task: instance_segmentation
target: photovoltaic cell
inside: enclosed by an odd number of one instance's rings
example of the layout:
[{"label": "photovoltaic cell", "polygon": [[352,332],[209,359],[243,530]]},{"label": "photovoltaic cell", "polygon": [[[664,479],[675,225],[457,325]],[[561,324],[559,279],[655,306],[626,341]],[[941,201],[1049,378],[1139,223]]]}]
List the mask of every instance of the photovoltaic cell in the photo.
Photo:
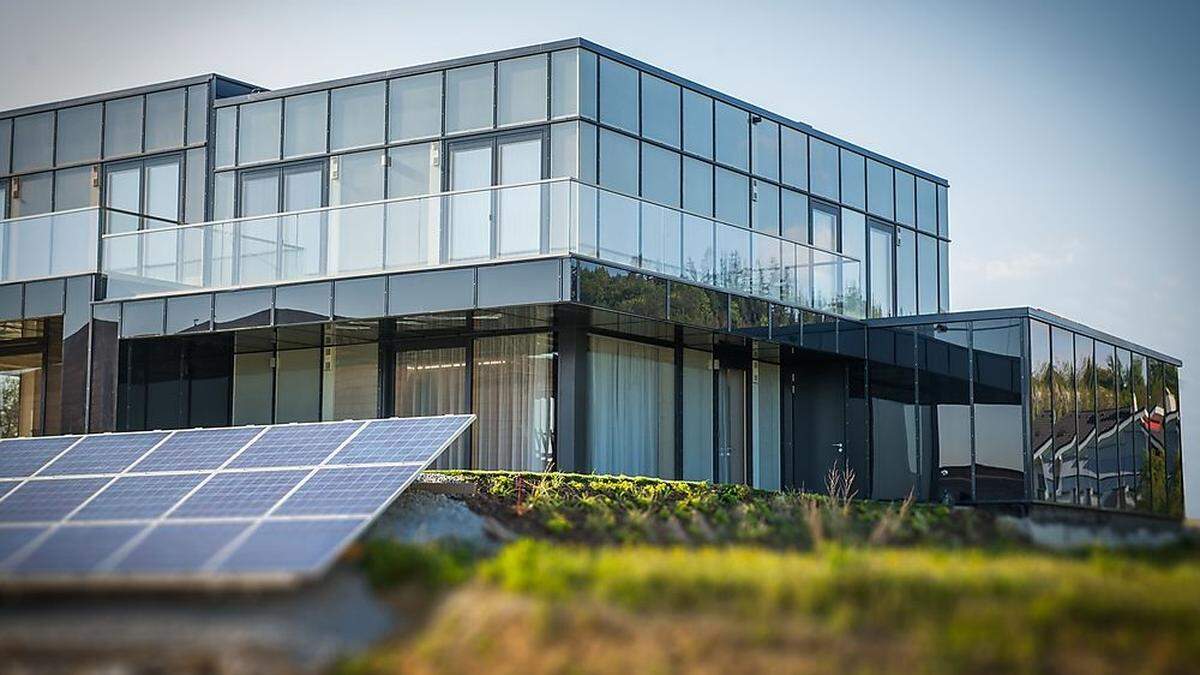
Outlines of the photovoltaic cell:
[{"label": "photovoltaic cell", "polygon": [[42,475],[66,475],[116,473],[124,470],[166,436],[168,432],[107,434],[86,437],[45,469]]},{"label": "photovoltaic cell", "polygon": [[211,470],[217,468],[261,431],[262,427],[240,427],[236,428],[198,429],[179,431],[130,469],[139,472],[197,470]]},{"label": "photovoltaic cell", "polygon": [[14,490],[0,502],[0,522],[40,522],[61,520],[111,479],[104,478],[70,478],[72,479],[32,480]]},{"label": "photovoltaic cell", "polygon": [[288,470],[284,471],[254,471],[231,473],[218,473],[183,502],[169,517],[178,518],[254,517],[263,515],[303,478],[308,475],[309,470]]},{"label": "photovoltaic cell", "polygon": [[39,438],[13,438],[0,441],[0,477],[25,477],[31,475],[77,440],[77,435],[67,437]]},{"label": "photovoltaic cell", "polygon": [[0,565],[3,565],[4,561],[39,535],[48,529],[48,527],[40,527],[27,526],[23,527],[12,527],[0,528]]},{"label": "photovoltaic cell", "polygon": [[156,527],[116,565],[115,570],[120,573],[173,573],[190,572],[200,569],[224,547],[251,525],[244,523],[165,523]]},{"label": "photovoltaic cell", "polygon": [[197,474],[179,475],[128,476],[119,478],[98,494],[73,516],[71,520],[112,520],[151,519],[159,517],[203,480],[204,475]]},{"label": "photovoltaic cell", "polygon": [[306,466],[318,465],[363,423],[360,422],[342,422],[344,423],[302,424],[272,427],[229,464],[230,468],[248,468]]},{"label": "photovoltaic cell", "polygon": [[281,505],[272,515],[371,515],[411,480],[420,469],[416,466],[397,467],[363,467],[320,469]]},{"label": "photovoltaic cell", "polygon": [[349,537],[368,519],[361,518],[345,520],[295,521],[266,521],[221,564],[218,571],[228,573],[283,572],[301,572],[316,569],[333,559],[348,542]]},{"label": "photovoltaic cell", "polygon": [[15,566],[16,574],[38,574],[45,575],[68,574],[74,575],[88,573],[144,528],[144,526],[130,525],[113,525],[109,526],[62,526]]},{"label": "photovoltaic cell", "polygon": [[14,480],[9,480],[7,481],[0,481],[0,498],[1,498],[20,484],[20,481]]},{"label": "photovoltaic cell", "polygon": [[441,417],[377,420],[371,422],[330,460],[330,464],[357,464],[381,462],[426,462],[434,452],[458,436],[474,418],[469,415],[450,415]]}]

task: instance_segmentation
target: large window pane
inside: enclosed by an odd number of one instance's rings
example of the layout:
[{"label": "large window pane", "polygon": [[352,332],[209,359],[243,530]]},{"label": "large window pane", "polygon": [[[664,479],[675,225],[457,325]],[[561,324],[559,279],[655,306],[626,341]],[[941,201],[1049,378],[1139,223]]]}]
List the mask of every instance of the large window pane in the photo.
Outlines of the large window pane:
[{"label": "large window pane", "polygon": [[1051,359],[1050,326],[1037,320],[1030,320],[1030,400],[1031,466],[1033,471],[1034,491],[1032,498],[1036,500],[1054,501],[1054,453],[1053,446],[1054,418],[1053,399],[1054,373]]},{"label": "large window pane", "polygon": [[[331,91],[330,151],[383,143],[384,139],[385,113],[385,82],[377,82],[338,89]],[[488,103],[490,112],[490,96]]]},{"label": "large window pane", "polygon": [[1024,426],[1022,399],[1022,350],[1024,327],[1021,319],[974,322],[972,336],[973,358],[974,420],[976,500],[981,501],[1017,501],[1026,499],[1025,477]]},{"label": "large window pane", "polygon": [[598,96],[598,56],[592,52],[579,49],[579,97],[580,115],[591,120],[597,120]]},{"label": "large window pane", "polygon": [[598,336],[589,336],[588,367],[589,416],[588,425],[588,468],[594,473],[674,477],[674,378],[673,355],[670,349]]},{"label": "large window pane", "polygon": [[861,209],[866,209],[865,173],[864,158],[856,153],[841,148],[841,198],[843,203]]},{"label": "large window pane", "polygon": [[273,379],[272,360],[274,355],[270,352],[234,354],[233,379],[233,407],[232,421],[233,425],[256,424],[268,424],[273,421],[272,408]]},{"label": "large window pane", "polygon": [[549,334],[524,334],[475,339],[474,343],[473,400],[474,412],[479,417],[472,430],[474,446],[472,466],[478,469],[493,469],[545,471],[555,457],[552,442],[554,435],[553,415],[555,410],[553,389],[554,355]]},{"label": "large window pane", "polygon": [[940,237],[949,238],[948,221],[948,192],[946,187],[942,185],[937,185],[938,222],[938,233]]},{"label": "large window pane", "polygon": [[551,118],[567,117],[579,114],[580,85],[579,72],[579,50],[572,49],[551,53]]},{"label": "large window pane", "polygon": [[938,307],[941,312],[950,312],[949,267],[948,243],[944,241],[939,240],[938,245],[939,293]]},{"label": "large window pane", "polygon": [[216,110],[215,167],[222,167],[232,166],[235,162],[236,142],[237,111],[236,107],[227,107]]},{"label": "large window pane", "polygon": [[580,177],[579,156],[579,122],[564,122],[551,125],[550,178],[565,177]]},{"label": "large window pane", "polygon": [[867,201],[868,211],[873,214],[892,219],[894,214],[894,195],[893,170],[890,166],[868,158],[867,163]]},{"label": "large window pane", "polygon": [[712,481],[714,461],[713,446],[713,374],[711,353],[684,348],[683,353],[683,444],[684,450],[682,476],[683,480]]},{"label": "large window pane", "polygon": [[840,234],[838,224],[838,210],[831,207],[813,202],[811,210],[811,225],[812,229],[811,240],[812,245],[827,251],[839,251]]},{"label": "large window pane", "polygon": [[874,459],[872,466],[873,479],[871,497],[878,499],[903,499],[911,495],[917,499],[929,499],[928,488],[930,459],[918,446],[916,394],[915,349],[911,329],[872,328],[869,333],[871,361],[868,370],[871,401],[871,430]]},{"label": "large window pane", "polygon": [[[465,347],[444,347],[402,351],[397,354],[395,381],[395,415],[403,417],[463,413],[470,413],[467,403],[466,375],[467,357]],[[469,469],[469,443],[470,429],[458,440],[433,464],[438,469]]]},{"label": "large window pane", "polygon": [[498,124],[503,125],[542,120],[547,118],[547,57],[543,54],[498,62],[498,83],[499,87],[497,103]]},{"label": "large window pane", "polygon": [[[345,272],[381,269],[383,261],[384,204],[376,204],[331,212],[330,235],[331,255],[334,259],[333,266],[338,271]],[[370,151],[333,158],[338,164],[338,177],[330,182],[330,205],[340,205],[379,200],[383,198],[385,177],[381,151]]]},{"label": "large window pane", "polygon": [[54,112],[47,112],[15,118],[13,125],[12,168],[14,173],[51,167],[53,160],[53,144]]},{"label": "large window pane", "polygon": [[52,192],[53,174],[49,172],[31,174],[12,179],[14,183],[19,181],[19,193],[15,188],[11,188],[10,217],[21,217],[51,212],[52,206]]},{"label": "large window pane", "polygon": [[684,89],[683,94],[683,144],[686,151],[707,158],[711,158],[713,154],[713,100],[708,96]]},{"label": "large window pane", "polygon": [[280,156],[281,101],[277,99],[264,101],[240,106],[240,118],[238,132],[238,163],[243,164],[271,160],[278,160]]},{"label": "large window pane", "polygon": [[898,244],[896,251],[896,260],[897,316],[907,316],[917,314],[918,305],[917,286],[917,251],[916,234],[912,231],[905,228],[897,228]]},{"label": "large window pane", "polygon": [[865,216],[859,212],[843,208],[841,212],[841,232],[842,236],[841,249],[842,253],[860,262],[842,273],[843,313],[860,319],[865,313],[867,308],[867,290],[866,285],[867,263],[867,226]]},{"label": "large window pane", "polygon": [[11,139],[12,135],[12,119],[0,119],[0,174],[6,174],[10,172]]},{"label": "large window pane", "polygon": [[599,84],[600,88],[599,117],[601,122],[626,130],[632,133],[638,133],[638,112],[639,108],[638,87],[638,70],[609,59],[601,57],[599,61]]},{"label": "large window pane", "polygon": [[104,143],[104,157],[109,158],[138,153],[142,150],[143,102],[142,96],[105,102]]},{"label": "large window pane", "polygon": [[57,164],[62,165],[76,162],[97,160],[100,156],[102,104],[96,104],[69,108],[58,111],[55,148]]},{"label": "large window pane", "polygon": [[915,189],[915,177],[907,172],[895,170],[895,187],[896,221],[914,228],[916,224]]},{"label": "large window pane", "polygon": [[938,501],[953,503],[972,500],[973,495],[971,485],[970,384],[969,323],[954,323],[936,328],[922,328],[918,334],[918,365],[920,376],[918,387],[920,410],[919,428],[923,446],[928,448],[935,460],[936,489],[933,496]]},{"label": "large window pane", "polygon": [[808,136],[789,127],[784,126],[781,131],[780,143],[781,147],[781,178],[784,183],[804,190],[808,190]]},{"label": "large window pane", "polygon": [[331,181],[330,194],[330,204],[336,206],[383,199],[384,193],[384,168],[381,159],[382,151],[370,151],[332,158],[338,165],[338,177]]},{"label": "large window pane", "polygon": [[92,169],[89,165],[77,168],[55,171],[54,192],[54,211],[62,211],[98,205],[99,190],[92,187]]},{"label": "large window pane", "polygon": [[683,278],[711,285],[715,284],[715,273],[716,255],[714,245],[714,224],[712,220],[686,215],[683,218]]},{"label": "large window pane", "polygon": [[206,157],[206,152],[204,148],[195,148],[187,151],[186,155],[185,178],[185,222],[192,223],[203,222],[205,218],[207,188],[206,183],[207,178]]},{"label": "large window pane", "polygon": [[494,85],[493,64],[489,63],[446,71],[445,131],[448,133],[489,128],[493,127],[493,93]]},{"label": "large window pane", "polygon": [[432,165],[434,143],[423,143],[389,149],[388,176],[387,194],[389,198],[413,196],[436,192],[439,178]]},{"label": "large window pane", "polygon": [[1051,349],[1053,369],[1054,453],[1052,472],[1054,478],[1055,502],[1075,503],[1078,481],[1076,447],[1076,402],[1074,336],[1070,331],[1053,326],[1051,336]]},{"label": "large window pane", "polygon": [[807,196],[801,193],[785,189],[782,191],[781,218],[781,233],[783,237],[799,243],[809,243],[809,201]]},{"label": "large window pane", "polygon": [[717,223],[716,228],[717,262],[716,275],[716,286],[747,293],[751,291],[751,259],[750,232],[740,228]]},{"label": "large window pane", "polygon": [[680,147],[680,87],[674,84],[648,74],[642,74],[641,81],[642,136],[676,147]]},{"label": "large window pane", "polygon": [[749,113],[719,101],[715,101],[716,148],[716,161],[744,170],[749,170]]},{"label": "large window pane", "polygon": [[195,85],[188,88],[187,93],[187,103],[186,140],[188,144],[203,143],[207,137],[208,101],[208,85]]},{"label": "large window pane", "polygon": [[838,148],[828,142],[815,138],[811,138],[809,143],[811,192],[816,195],[835,200],[839,199],[839,185]]},{"label": "large window pane", "polygon": [[918,314],[930,314],[938,312],[937,242],[934,238],[924,235],[918,235],[918,253],[917,257],[918,271]]},{"label": "large window pane", "polygon": [[1096,395],[1096,457],[1099,488],[1099,502],[1102,507],[1115,509],[1120,507],[1120,469],[1119,442],[1117,430],[1117,389],[1118,367],[1115,348],[1109,344],[1097,341],[1095,347]]},{"label": "large window pane", "polygon": [[389,140],[393,142],[437,136],[441,133],[442,93],[442,72],[425,74],[390,80],[389,129]]},{"label": "large window pane", "polygon": [[1096,457],[1095,418],[1096,412],[1094,342],[1091,338],[1075,334],[1075,378],[1077,409],[1076,426],[1078,442],[1077,449],[1077,461],[1079,488],[1079,504],[1094,506],[1099,505],[1099,490]]},{"label": "large window pane", "polygon": [[600,155],[599,184],[605,187],[634,195],[638,194],[638,142],[634,139],[616,132],[600,129]]},{"label": "large window pane", "polygon": [[179,157],[168,157],[152,160],[146,160],[145,177],[145,213],[162,221],[159,222],[147,222],[147,228],[163,227],[179,222],[181,169]]},{"label": "large window pane", "polygon": [[774,180],[779,180],[780,144],[780,128],[778,124],[769,120],[764,119],[752,125],[752,131],[754,143],[753,154],[753,173]]},{"label": "large window pane", "polygon": [[370,419],[378,415],[379,383],[379,345],[375,343],[366,343],[325,348],[324,367],[322,382],[322,420]]},{"label": "large window pane", "polygon": [[642,165],[641,169],[642,181],[642,196],[653,201],[675,207],[680,206],[680,154],[646,143],[642,143]]},{"label": "large window pane", "polygon": [[709,163],[688,157],[683,157],[683,208],[694,213],[711,216],[713,212],[713,167]]},{"label": "large window pane", "polygon": [[150,152],[182,146],[184,142],[185,89],[174,89],[166,91],[148,94],[146,98],[145,151]]},{"label": "large window pane", "polygon": [[889,317],[893,315],[893,257],[896,247],[894,241],[893,226],[880,223],[872,222],[870,227],[869,258],[869,278],[870,288],[868,317],[873,318]]},{"label": "large window pane", "polygon": [[750,223],[749,212],[749,179],[744,175],[718,167],[716,167],[716,199],[715,212],[718,219],[726,222],[748,227]]},{"label": "large window pane", "polygon": [[751,221],[753,229],[776,235],[780,234],[780,197],[779,188],[773,184],[754,179],[753,183],[752,206],[752,216]]},{"label": "large window pane", "polygon": [[752,249],[752,293],[762,296],[777,299],[781,299],[783,275],[784,271],[781,242],[779,239],[755,233],[752,237],[751,245]]},{"label": "large window pane", "polygon": [[301,349],[281,350],[276,355],[276,389],[279,394],[276,398],[275,413],[275,423],[319,421],[320,412],[322,361],[322,350],[318,348]]},{"label": "large window pane", "polygon": [[937,226],[936,191],[933,183],[923,178],[916,178],[916,211],[917,227],[922,231],[936,234]]},{"label": "large window pane", "polygon": [[298,96],[287,97],[284,101],[284,130],[283,155],[288,158],[326,152],[328,105],[328,92],[322,91]]},{"label": "large window pane", "polygon": [[754,361],[755,374],[752,399],[755,403],[753,414],[753,478],[752,483],[754,487],[767,490],[779,490],[781,469],[780,396],[780,369],[778,365],[763,361]]}]

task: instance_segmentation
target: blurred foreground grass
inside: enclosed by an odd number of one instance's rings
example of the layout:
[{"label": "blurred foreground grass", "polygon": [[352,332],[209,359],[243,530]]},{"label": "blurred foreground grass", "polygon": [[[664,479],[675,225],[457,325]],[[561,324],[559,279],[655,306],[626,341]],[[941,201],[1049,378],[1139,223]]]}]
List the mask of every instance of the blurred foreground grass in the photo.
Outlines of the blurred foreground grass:
[{"label": "blurred foreground grass", "polygon": [[1095,550],[1067,555],[1036,550],[1003,532],[988,515],[967,509],[857,502],[840,504],[814,495],[764,493],[738,487],[594,477],[522,478],[487,473],[470,477],[480,486],[472,508],[491,512],[523,535],[489,556],[475,555],[457,545],[410,546],[389,541],[370,542],[363,561],[378,587],[449,588],[421,627],[344,665],[347,672],[627,673],[632,672],[1005,672],[1100,673],[1126,671],[1153,673],[1194,672],[1200,661],[1200,558],[1188,547],[1157,553]]}]

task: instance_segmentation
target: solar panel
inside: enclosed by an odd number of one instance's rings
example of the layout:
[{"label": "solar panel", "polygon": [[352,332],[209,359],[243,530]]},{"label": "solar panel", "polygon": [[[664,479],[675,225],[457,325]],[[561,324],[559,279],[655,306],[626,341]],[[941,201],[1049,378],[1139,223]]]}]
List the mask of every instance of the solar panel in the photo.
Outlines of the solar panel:
[{"label": "solar panel", "polygon": [[166,579],[216,583],[249,579],[291,582],[320,573],[475,419],[471,415],[437,417],[126,433],[0,441],[0,586],[16,583],[85,583],[96,578],[132,582]]}]

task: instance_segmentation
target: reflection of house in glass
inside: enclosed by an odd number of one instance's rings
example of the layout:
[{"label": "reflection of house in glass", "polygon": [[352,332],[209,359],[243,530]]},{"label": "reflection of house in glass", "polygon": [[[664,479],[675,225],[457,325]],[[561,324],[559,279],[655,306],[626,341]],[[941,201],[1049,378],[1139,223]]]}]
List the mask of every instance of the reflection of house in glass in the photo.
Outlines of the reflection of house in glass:
[{"label": "reflection of house in glass", "polygon": [[439,466],[613,472],[821,490],[832,465],[854,469],[860,495],[958,502],[1053,502],[1180,515],[1182,497],[1176,360],[1033,309],[949,313],[947,181],[586,41],[572,40],[269,92],[213,74],[0,114],[0,430],[9,435],[230,425],[471,411],[479,420]]}]

